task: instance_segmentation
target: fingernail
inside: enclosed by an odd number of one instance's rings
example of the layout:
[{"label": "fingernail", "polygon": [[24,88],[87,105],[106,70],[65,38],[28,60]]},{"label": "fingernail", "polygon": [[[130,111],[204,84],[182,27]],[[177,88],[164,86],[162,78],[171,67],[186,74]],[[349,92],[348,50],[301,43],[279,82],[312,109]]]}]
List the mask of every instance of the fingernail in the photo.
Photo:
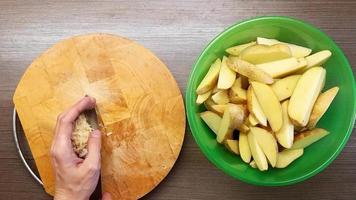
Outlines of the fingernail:
[{"label": "fingernail", "polygon": [[89,96],[89,97],[93,103],[94,102],[97,100],[93,97]]},{"label": "fingernail", "polygon": [[98,130],[93,130],[91,134],[92,137],[100,137],[101,132]]}]

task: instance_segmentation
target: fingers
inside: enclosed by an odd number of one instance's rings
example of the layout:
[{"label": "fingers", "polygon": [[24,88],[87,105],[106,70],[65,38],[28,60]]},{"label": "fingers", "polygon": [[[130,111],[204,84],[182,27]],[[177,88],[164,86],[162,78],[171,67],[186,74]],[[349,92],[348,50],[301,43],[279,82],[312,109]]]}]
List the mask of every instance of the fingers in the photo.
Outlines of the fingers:
[{"label": "fingers", "polygon": [[73,124],[74,122],[81,113],[86,110],[91,109],[95,107],[95,99],[92,97],[86,96],[79,101],[70,108],[65,114],[61,115],[60,116],[57,123],[58,128],[57,132],[59,133],[57,137],[58,141],[64,141],[70,144],[70,138],[72,134],[73,128]]},{"label": "fingers", "polygon": [[55,159],[70,161],[67,159],[74,159],[78,157],[75,154],[72,149],[71,138],[71,134],[72,136],[74,122],[81,113],[87,109],[91,109],[95,107],[95,99],[92,97],[86,96],[76,103],[70,109],[63,113],[58,116],[57,125],[56,124],[55,134],[53,142],[51,149],[51,153],[52,157],[57,158]]},{"label": "fingers", "polygon": [[83,111],[93,109],[95,106],[96,101],[95,98],[87,96],[83,98],[71,107],[62,118],[63,119],[60,119],[62,123],[70,123],[74,122],[77,118]]},{"label": "fingers", "polygon": [[88,153],[84,163],[89,166],[100,166],[100,160],[101,156],[100,152],[101,148],[101,132],[98,130],[94,130],[89,137],[88,142],[88,146],[87,144],[88,149]]},{"label": "fingers", "polygon": [[111,194],[107,192],[105,192],[104,194],[103,192],[102,200],[112,200]]}]

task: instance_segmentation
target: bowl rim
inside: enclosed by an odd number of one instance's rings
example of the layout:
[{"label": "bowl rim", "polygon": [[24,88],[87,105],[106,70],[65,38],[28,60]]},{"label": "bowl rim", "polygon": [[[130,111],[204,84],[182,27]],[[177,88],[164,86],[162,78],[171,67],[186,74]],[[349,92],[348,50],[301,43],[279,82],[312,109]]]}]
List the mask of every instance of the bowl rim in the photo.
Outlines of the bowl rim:
[{"label": "bowl rim", "polygon": [[347,132],[337,149],[335,149],[334,153],[322,164],[314,170],[310,172],[296,178],[285,181],[275,182],[274,181],[260,182],[253,179],[249,179],[239,175],[233,173],[233,170],[221,164],[213,157],[209,156],[208,150],[202,143],[199,139],[195,130],[198,128],[194,122],[194,116],[196,113],[189,107],[194,106],[195,102],[190,101],[192,98],[192,93],[195,91],[192,85],[193,73],[194,75],[197,69],[197,64],[203,59],[202,56],[205,55],[208,50],[218,39],[226,34],[235,28],[244,24],[256,21],[273,20],[282,20],[300,24],[314,31],[328,39],[330,43],[336,51],[341,55],[341,59],[346,63],[346,68],[349,78],[354,81],[351,86],[352,94],[352,99],[356,99],[356,88],[355,81],[351,67],[345,55],[337,44],[324,32],[318,28],[306,22],[299,19],[294,18],[285,16],[260,16],[251,18],[237,22],[225,29],[211,40],[204,48],[192,66],[192,68],[189,76],[186,90],[185,95],[186,106],[186,110],[189,126],[191,132],[195,141],[198,145],[200,149],[208,160],[219,169],[223,171],[226,174],[234,178],[253,185],[262,186],[283,186],[295,184],[306,180],[314,176],[322,171],[333,162],[336,158],[341,152],[349,139],[353,129],[355,123],[356,111],[356,104],[355,100],[352,106],[353,111],[353,115],[350,123],[347,129]]}]

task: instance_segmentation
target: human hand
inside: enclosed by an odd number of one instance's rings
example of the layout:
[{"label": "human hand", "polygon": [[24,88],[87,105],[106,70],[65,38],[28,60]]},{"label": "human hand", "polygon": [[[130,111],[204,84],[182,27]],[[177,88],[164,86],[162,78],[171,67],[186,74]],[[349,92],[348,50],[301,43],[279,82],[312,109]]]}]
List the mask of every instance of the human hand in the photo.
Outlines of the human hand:
[{"label": "human hand", "polygon": [[[79,158],[74,152],[72,148],[71,137],[75,120],[83,111],[95,108],[95,98],[86,96],[74,105],[68,110],[58,116],[57,125],[56,124],[55,134],[51,149],[51,158],[53,167],[55,172],[56,182],[56,190],[54,200],[88,200],[95,189],[100,175],[101,159],[100,151],[101,147],[101,134],[99,130],[94,130],[89,137],[87,146],[88,150],[88,153],[85,159]],[[108,193],[103,195],[103,200],[110,200],[111,198]]]}]

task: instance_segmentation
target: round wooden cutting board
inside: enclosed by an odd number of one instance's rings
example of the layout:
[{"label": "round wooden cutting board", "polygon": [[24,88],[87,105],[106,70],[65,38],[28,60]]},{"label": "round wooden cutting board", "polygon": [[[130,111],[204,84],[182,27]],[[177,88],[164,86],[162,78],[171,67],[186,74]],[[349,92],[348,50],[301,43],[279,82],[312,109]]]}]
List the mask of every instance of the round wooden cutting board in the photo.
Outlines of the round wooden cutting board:
[{"label": "round wooden cutting board", "polygon": [[136,199],[143,196],[157,186],[168,173],[173,166],[179,154],[183,142],[185,130],[185,115],[184,106],[181,94],[175,80],[167,68],[152,52],[135,42],[121,37],[107,34],[91,34],[71,38],[58,43],[34,60],[21,79],[14,94],[13,100],[46,191],[53,196],[55,189],[55,182],[49,156],[49,151],[53,137],[56,119],[59,114],[87,94],[96,98],[98,111],[107,131],[102,137],[102,165],[101,178],[102,190],[111,193],[113,199]]}]

